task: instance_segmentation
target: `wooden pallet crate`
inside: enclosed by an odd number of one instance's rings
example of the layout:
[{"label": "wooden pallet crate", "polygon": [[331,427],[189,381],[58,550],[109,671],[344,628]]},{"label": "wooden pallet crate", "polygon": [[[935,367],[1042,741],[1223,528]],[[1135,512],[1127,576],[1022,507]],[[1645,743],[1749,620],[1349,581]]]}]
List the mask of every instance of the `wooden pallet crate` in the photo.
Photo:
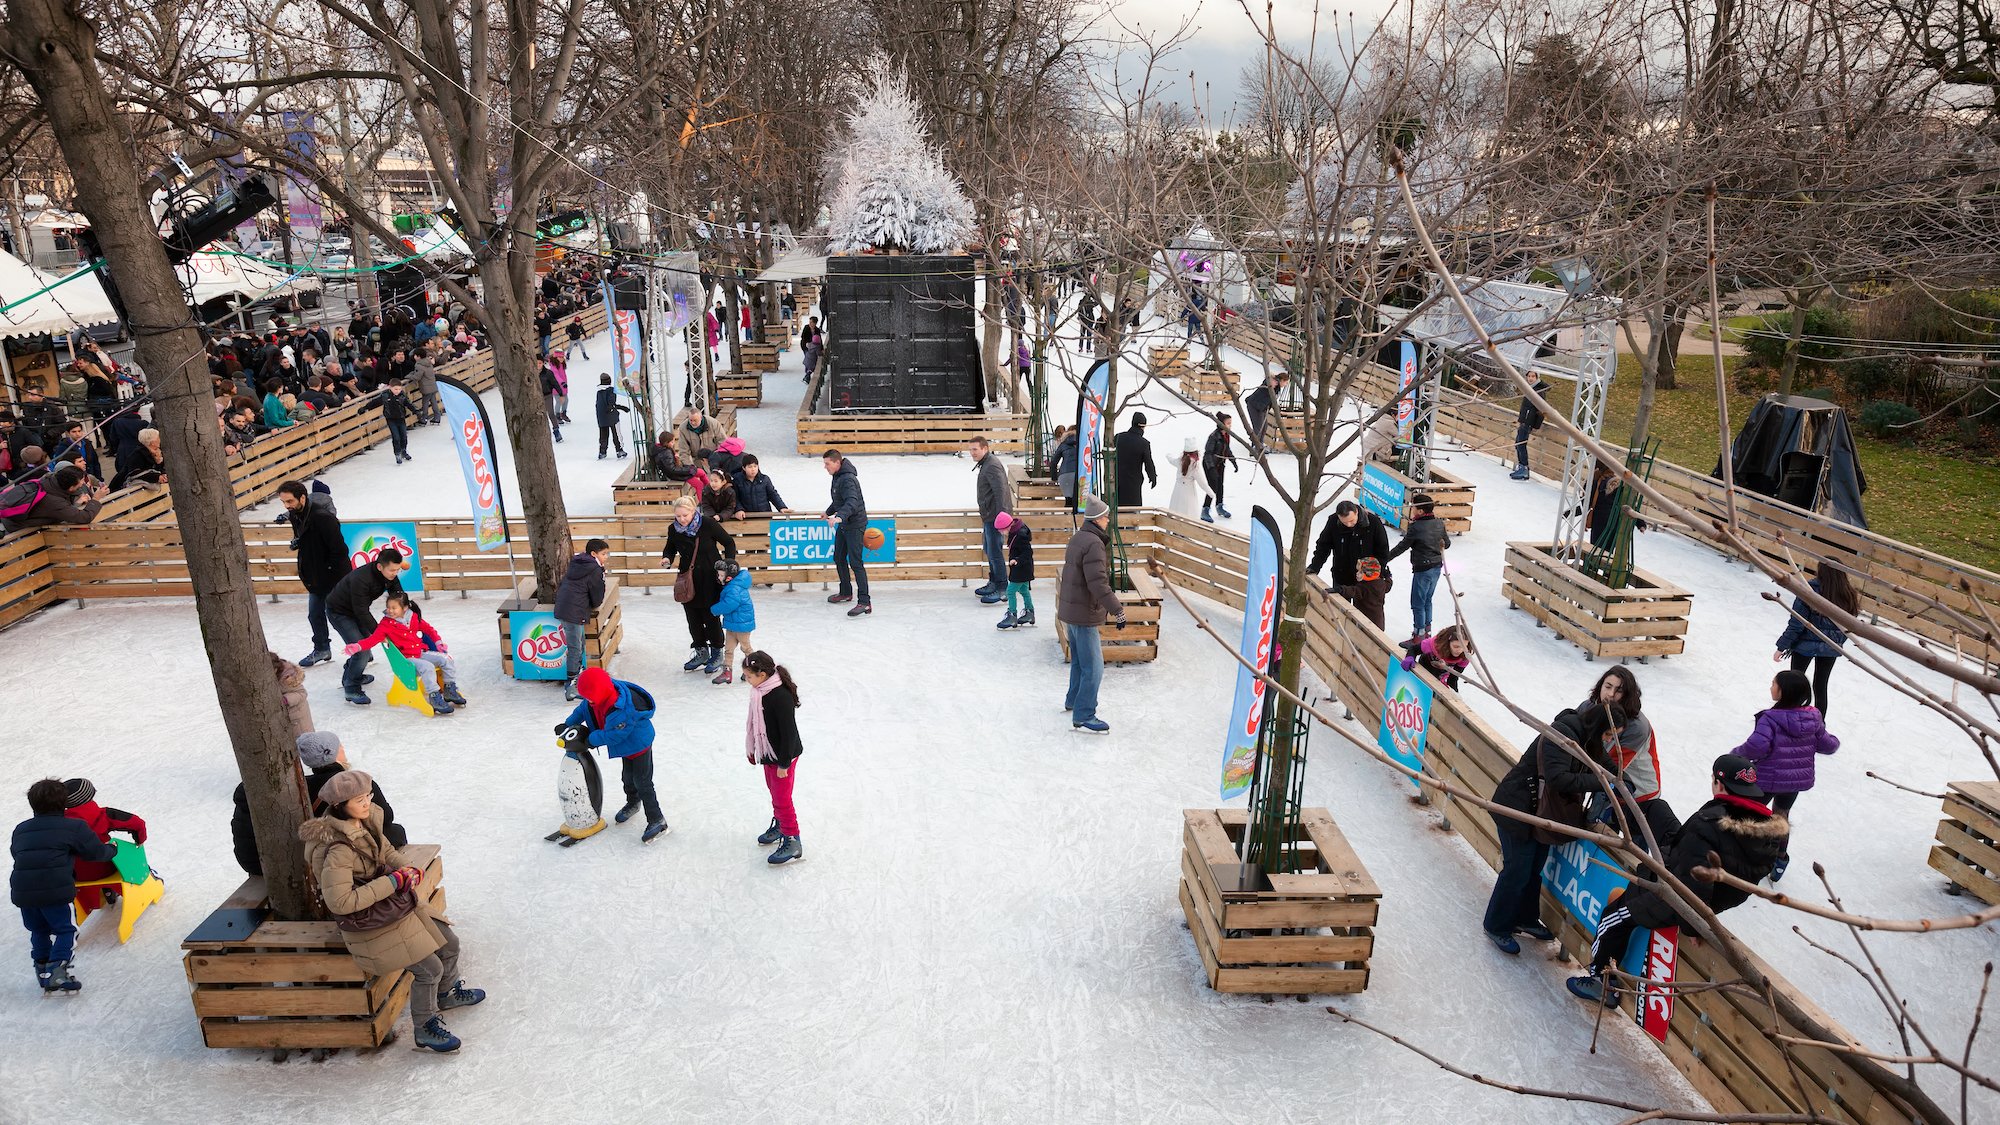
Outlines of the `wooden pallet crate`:
[{"label": "wooden pallet crate", "polygon": [[1942,805],[1947,817],[1938,824],[1936,845],[1930,852],[1929,865],[1949,878],[1953,893],[1969,892],[1988,904],[2000,905],[2000,782],[1963,781],[1950,783]]},{"label": "wooden pallet crate", "polygon": [[739,363],[738,370],[742,372],[772,372],[778,370],[778,349],[775,344],[765,343],[743,343],[739,345],[738,357]]},{"label": "wooden pallet crate", "polygon": [[755,408],[761,406],[763,394],[763,373],[755,371],[731,371],[716,374],[717,393],[719,402],[727,406]]},{"label": "wooden pallet crate", "polygon": [[789,350],[794,345],[794,326],[792,321],[767,321],[764,326],[762,343],[777,348],[780,352]]},{"label": "wooden pallet crate", "polygon": [[1180,373],[1181,394],[1195,402],[1204,405],[1226,405],[1234,402],[1241,379],[1240,373],[1226,366],[1219,368],[1208,363],[1184,367]]},{"label": "wooden pallet crate", "polygon": [[635,457],[612,483],[614,513],[619,516],[656,517],[662,520],[671,519],[674,506],[682,495],[691,492],[686,482],[668,480],[652,481],[636,479],[639,463]]},{"label": "wooden pallet crate", "polygon": [[1220,993],[1353,994],[1366,989],[1381,892],[1325,808],[1302,809],[1297,837],[1303,873],[1270,875],[1267,890],[1238,891],[1232,874],[1247,825],[1246,809],[1184,809],[1179,900],[1211,987]]},{"label": "wooden pallet crate", "polygon": [[[303,1049],[374,1048],[386,1043],[407,1001],[414,977],[407,971],[370,978],[356,965],[334,921],[262,921],[239,936],[216,938],[203,935],[206,924],[182,943],[185,969],[205,1045],[212,1048]],[[435,915],[445,911],[440,848],[433,844],[412,844],[404,849],[423,870],[428,905]],[[252,876],[222,905],[221,912],[268,909],[264,879]]]},{"label": "wooden pallet crate", "polygon": [[847,454],[913,454],[962,453],[971,437],[985,435],[996,452],[1019,454],[1025,452],[1028,416],[1020,413],[910,414],[880,413],[810,414],[802,404],[797,420],[797,450],[801,455],[817,457],[827,448],[837,448]]},{"label": "wooden pallet crate", "polygon": [[[1162,609],[1162,594],[1154,580],[1135,564],[1129,572],[1133,588],[1116,593],[1125,610],[1127,625],[1121,630],[1109,621],[1100,628],[1100,646],[1105,664],[1150,662],[1157,659]],[[1066,630],[1057,627],[1055,634],[1065,664],[1071,659]],[[1059,567],[1056,574],[1057,588],[1060,589],[1061,571]]]},{"label": "wooden pallet crate", "polygon": [[[585,665],[608,670],[622,643],[622,585],[619,575],[607,575],[604,599],[594,616],[585,623]],[[516,611],[553,611],[553,602],[536,602],[533,597],[535,580],[530,577],[521,581],[511,596],[503,601],[497,611],[503,673],[510,677],[514,674],[514,643],[511,614]]]},{"label": "wooden pallet crate", "polygon": [[1512,608],[1526,610],[1538,621],[1584,650],[1587,659],[1665,656],[1684,652],[1693,594],[1644,570],[1634,569],[1630,584],[1622,590],[1608,587],[1552,555],[1550,544],[1509,542],[1502,589]]},{"label": "wooden pallet crate", "polygon": [[1413,496],[1421,492],[1430,495],[1435,503],[1434,514],[1446,523],[1447,530],[1452,534],[1464,534],[1471,529],[1476,486],[1462,478],[1434,467],[1430,469],[1430,482],[1418,483],[1392,466],[1378,463],[1375,465],[1393,479],[1404,484],[1406,496]]},{"label": "wooden pallet crate", "polygon": [[1149,371],[1155,378],[1179,381],[1184,379],[1186,371],[1193,364],[1186,346],[1153,345],[1147,349]]}]

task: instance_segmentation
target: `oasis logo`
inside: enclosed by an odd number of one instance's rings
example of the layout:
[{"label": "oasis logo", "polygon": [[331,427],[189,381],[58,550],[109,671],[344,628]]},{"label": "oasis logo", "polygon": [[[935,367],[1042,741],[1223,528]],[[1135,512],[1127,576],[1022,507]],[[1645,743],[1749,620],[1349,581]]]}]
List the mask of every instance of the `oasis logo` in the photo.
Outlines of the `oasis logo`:
[{"label": "oasis logo", "polygon": [[[1259,602],[1258,617],[1259,629],[1254,660],[1257,672],[1261,675],[1268,672],[1272,648],[1277,587],[1275,574],[1267,579]],[[1251,701],[1240,733],[1246,738],[1255,739],[1261,720],[1261,713],[1268,684],[1260,678],[1251,682]]]},{"label": "oasis logo", "polygon": [[567,643],[561,628],[545,622],[536,625],[516,642],[515,659],[544,670],[560,669],[565,665]]},{"label": "oasis logo", "polygon": [[616,332],[622,371],[633,372],[637,370],[639,359],[637,351],[638,334],[636,324],[636,314],[630,311],[621,310],[615,313],[617,332]]},{"label": "oasis logo", "polygon": [[360,541],[350,560],[352,567],[359,568],[371,564],[383,549],[393,549],[399,552],[406,563],[415,564],[417,556],[415,548],[401,536],[386,532],[370,533]]},{"label": "oasis logo", "polygon": [[468,417],[462,424],[461,429],[474,480],[478,487],[478,504],[481,509],[491,509],[494,505],[495,482],[484,445],[484,428],[478,417]]},{"label": "oasis logo", "polygon": [[1383,721],[1398,746],[1414,747],[1422,744],[1426,720],[1422,703],[1411,693],[1407,685],[1399,683],[1395,696],[1384,701]]}]

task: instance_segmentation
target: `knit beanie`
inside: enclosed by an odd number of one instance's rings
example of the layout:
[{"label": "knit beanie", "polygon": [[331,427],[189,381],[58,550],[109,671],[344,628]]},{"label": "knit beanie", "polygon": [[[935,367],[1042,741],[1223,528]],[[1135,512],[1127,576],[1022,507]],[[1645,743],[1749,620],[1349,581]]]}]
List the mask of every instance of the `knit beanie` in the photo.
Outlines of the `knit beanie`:
[{"label": "knit beanie", "polygon": [[995,529],[1003,532],[1008,530],[1012,526],[1015,521],[1007,512],[1004,511],[997,513],[993,521]]},{"label": "knit beanie", "polygon": [[76,808],[93,800],[95,795],[94,785],[86,778],[73,778],[65,781],[66,795],[66,808]]},{"label": "knit beanie", "polygon": [[310,771],[320,769],[333,764],[340,747],[340,738],[329,732],[313,731],[297,736],[296,749],[303,767]]}]

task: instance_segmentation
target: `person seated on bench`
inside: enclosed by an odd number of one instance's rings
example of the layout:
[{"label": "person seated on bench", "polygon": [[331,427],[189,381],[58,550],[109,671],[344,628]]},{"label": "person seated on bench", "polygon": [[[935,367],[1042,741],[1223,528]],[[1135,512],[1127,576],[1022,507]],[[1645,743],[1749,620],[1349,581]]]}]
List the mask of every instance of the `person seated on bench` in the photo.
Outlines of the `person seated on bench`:
[{"label": "person seated on bench", "polygon": [[[305,781],[314,816],[325,812],[317,800],[327,780],[351,768],[343,745],[337,735],[330,732],[312,731],[297,737],[297,750],[301,764],[307,772]],[[254,828],[244,787],[239,783],[233,794],[234,811],[231,826],[235,857],[246,874],[257,877],[263,874],[255,840]],[[404,827],[396,822],[394,812],[378,785],[371,781],[371,794],[374,806],[381,810],[385,820],[384,833],[390,843],[399,848],[408,845],[408,835]]]},{"label": "person seated on bench", "polygon": [[[80,821],[89,827],[100,843],[110,844],[112,830],[130,833],[134,843],[144,845],[148,834],[143,819],[122,809],[101,807],[95,801],[95,787],[87,778],[72,778],[64,782],[66,793],[66,816]],[[111,862],[79,859],[74,864],[74,879],[80,883],[108,879],[118,873]],[[77,890],[76,901],[89,913],[117,900],[117,889],[84,887]]]}]

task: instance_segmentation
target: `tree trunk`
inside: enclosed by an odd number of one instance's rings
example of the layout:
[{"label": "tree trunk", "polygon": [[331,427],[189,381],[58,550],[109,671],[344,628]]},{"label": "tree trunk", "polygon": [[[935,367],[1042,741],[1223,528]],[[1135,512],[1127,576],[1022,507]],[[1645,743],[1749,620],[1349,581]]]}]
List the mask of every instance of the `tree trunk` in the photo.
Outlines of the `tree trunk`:
[{"label": "tree trunk", "polygon": [[[1783,397],[1792,393],[1797,370],[1800,345],[1806,318],[1808,299],[1803,293],[1787,293],[1792,305],[1787,342],[1781,366],[1777,393]],[[1715,329],[1720,332],[1720,325]]]},{"label": "tree trunk", "polygon": [[133,324],[162,327],[136,333],[136,360],[149,378],[176,517],[195,594],[195,608],[221,712],[247,796],[272,908],[281,920],[303,920],[312,914],[304,857],[297,833],[306,813],[298,794],[295,742],[272,670],[208,383],[203,347],[139,186],[143,174],[129,154],[133,150],[95,64],[96,31],[64,0],[12,0],[3,34],[11,53],[36,91],[72,174],[77,206],[90,221]]},{"label": "tree trunk", "polygon": [[1641,389],[1635,416],[1631,447],[1643,447],[1649,432],[1656,390],[1673,390],[1677,386],[1675,380],[1678,344],[1683,323],[1680,307],[1669,301],[1663,308],[1648,310],[1646,317],[1649,334],[1646,349],[1641,362]]},{"label": "tree trunk", "polygon": [[[1266,693],[1267,707],[1272,708],[1266,759],[1262,764],[1267,780],[1263,805],[1252,810],[1253,821],[1248,830],[1255,835],[1255,847],[1267,860],[1265,874],[1279,873],[1269,862],[1283,854],[1285,841],[1296,821],[1285,808],[1293,771],[1299,768],[1293,732],[1297,722],[1297,704],[1283,692]],[[1288,690],[1297,691],[1302,677],[1306,643],[1305,614],[1308,546],[1313,540],[1311,527],[1315,497],[1302,494],[1294,511],[1290,546],[1287,552],[1281,612],[1274,631],[1280,655],[1277,678]],[[1245,606],[1246,613],[1256,612],[1253,607]]]},{"label": "tree trunk", "polygon": [[983,379],[986,389],[985,400],[997,402],[1000,398],[1003,383],[1000,358],[1004,342],[1005,328],[1002,306],[997,278],[1000,265],[997,251],[990,244],[986,252],[987,266],[982,284],[981,309],[982,331],[981,362]]},{"label": "tree trunk", "polygon": [[526,524],[538,600],[551,600],[572,552],[569,524],[553,453],[553,439],[540,382],[540,368],[533,335],[532,291],[534,248],[532,238],[516,232],[512,254],[482,258],[479,263],[483,305],[493,356],[495,383],[501,395],[512,454],[520,512]]}]

